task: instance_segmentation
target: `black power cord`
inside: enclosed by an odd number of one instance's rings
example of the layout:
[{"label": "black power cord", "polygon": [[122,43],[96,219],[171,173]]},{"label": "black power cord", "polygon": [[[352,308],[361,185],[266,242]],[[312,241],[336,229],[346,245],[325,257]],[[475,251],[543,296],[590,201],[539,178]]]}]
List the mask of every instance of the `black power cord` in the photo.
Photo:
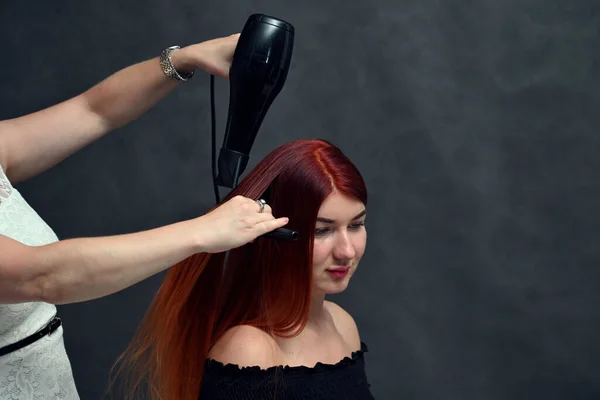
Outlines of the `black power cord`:
[{"label": "black power cord", "polygon": [[217,172],[216,149],[216,121],[215,112],[214,89],[214,75],[210,74],[210,91],[211,113],[211,128],[212,150],[211,149],[212,167],[213,182],[214,192],[217,205],[220,201],[219,191],[217,183]]}]

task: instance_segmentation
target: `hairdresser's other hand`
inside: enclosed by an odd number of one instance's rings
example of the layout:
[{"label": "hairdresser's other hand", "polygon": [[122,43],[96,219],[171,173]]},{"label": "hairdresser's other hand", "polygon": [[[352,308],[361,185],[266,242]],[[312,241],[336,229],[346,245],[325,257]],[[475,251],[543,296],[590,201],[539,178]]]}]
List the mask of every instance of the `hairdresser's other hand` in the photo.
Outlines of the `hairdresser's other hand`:
[{"label": "hairdresser's other hand", "polygon": [[184,47],[181,49],[172,53],[171,60],[176,69],[183,71],[188,71],[200,68],[209,73],[223,78],[228,79],[232,59],[240,34],[236,33],[228,36],[213,39]]},{"label": "hairdresser's other hand", "polygon": [[199,224],[198,230],[200,247],[202,252],[215,253],[225,251],[239,247],[252,241],[259,236],[284,226],[288,223],[288,217],[275,218],[272,214],[271,207],[267,204],[261,214],[259,204],[255,200],[241,196],[236,196],[210,212],[196,219]]}]

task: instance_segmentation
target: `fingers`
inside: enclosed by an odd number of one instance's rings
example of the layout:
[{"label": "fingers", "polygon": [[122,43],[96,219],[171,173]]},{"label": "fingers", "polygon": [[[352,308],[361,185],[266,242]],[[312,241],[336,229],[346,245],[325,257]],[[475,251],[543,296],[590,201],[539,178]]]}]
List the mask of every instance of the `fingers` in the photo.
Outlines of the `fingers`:
[{"label": "fingers", "polygon": [[284,226],[289,222],[289,218],[285,217],[275,219],[271,219],[257,223],[254,227],[254,238],[248,242],[253,244],[256,238]]},{"label": "fingers", "polygon": [[244,218],[248,227],[254,229],[265,230],[262,227],[265,222],[271,223],[273,221],[278,221],[273,225],[267,225],[269,232],[288,223],[288,217],[283,217],[276,219],[272,214],[273,211],[271,206],[266,202],[261,213],[261,206],[260,201],[241,196],[237,196],[231,200],[237,202],[245,209],[241,214],[245,214]]},{"label": "fingers", "polygon": [[257,231],[258,229],[260,235],[267,233],[284,226],[289,222],[289,218],[285,217],[280,217],[282,218],[273,219],[261,222],[256,225]]},{"label": "fingers", "polygon": [[[258,223],[271,219],[274,219],[274,216],[272,214],[272,210],[271,206],[267,203],[266,202],[263,206],[258,200],[254,200],[256,208],[256,214],[251,217],[253,217],[252,219],[255,224]],[[262,206],[262,210],[261,212],[261,208]]]},{"label": "fingers", "polygon": [[257,230],[259,235],[263,234],[284,226],[289,222],[289,218],[285,217],[275,218],[272,213],[272,207],[267,203],[264,204],[263,212],[260,211],[261,205],[259,201],[255,200],[256,205],[258,209],[256,215],[252,219],[253,229]]},{"label": "fingers", "polygon": [[257,225],[267,221],[271,221],[276,219],[272,214],[271,212],[266,212],[266,207],[263,213],[257,213],[253,215],[247,217],[245,220],[248,225],[247,226],[252,229],[255,229]]},{"label": "fingers", "polygon": [[[261,213],[271,214],[272,210],[271,206],[267,203],[266,203],[262,206],[260,201],[259,200],[247,199],[250,201],[254,204],[254,209],[255,209],[257,213]],[[262,208],[262,213],[261,211],[261,206]]]},{"label": "fingers", "polygon": [[[262,213],[271,214],[272,214],[272,209],[270,205],[269,204],[265,204]],[[257,203],[258,208],[258,212],[261,213],[260,210],[260,205]]]}]

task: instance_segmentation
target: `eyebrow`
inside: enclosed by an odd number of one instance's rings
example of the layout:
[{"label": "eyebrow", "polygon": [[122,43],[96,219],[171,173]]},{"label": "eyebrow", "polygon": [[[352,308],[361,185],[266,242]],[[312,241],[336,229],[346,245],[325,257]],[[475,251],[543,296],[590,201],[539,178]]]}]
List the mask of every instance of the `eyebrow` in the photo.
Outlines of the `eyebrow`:
[{"label": "eyebrow", "polygon": [[[335,223],[335,221],[334,220],[320,217],[319,218],[318,216],[317,221],[327,223]],[[353,218],[351,219],[354,220],[358,219],[366,214],[366,210],[364,210],[361,212]]]}]

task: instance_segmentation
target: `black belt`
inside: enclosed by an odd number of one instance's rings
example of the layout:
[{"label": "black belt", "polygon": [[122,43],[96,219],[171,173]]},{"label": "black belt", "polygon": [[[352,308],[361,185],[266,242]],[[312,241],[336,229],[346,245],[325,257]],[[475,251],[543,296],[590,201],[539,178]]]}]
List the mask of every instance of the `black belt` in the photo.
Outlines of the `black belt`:
[{"label": "black belt", "polygon": [[56,316],[54,316],[45,327],[33,334],[17,342],[4,347],[0,348],[0,357],[20,349],[31,344],[47,335],[49,335],[61,326],[62,322],[60,318]]}]

